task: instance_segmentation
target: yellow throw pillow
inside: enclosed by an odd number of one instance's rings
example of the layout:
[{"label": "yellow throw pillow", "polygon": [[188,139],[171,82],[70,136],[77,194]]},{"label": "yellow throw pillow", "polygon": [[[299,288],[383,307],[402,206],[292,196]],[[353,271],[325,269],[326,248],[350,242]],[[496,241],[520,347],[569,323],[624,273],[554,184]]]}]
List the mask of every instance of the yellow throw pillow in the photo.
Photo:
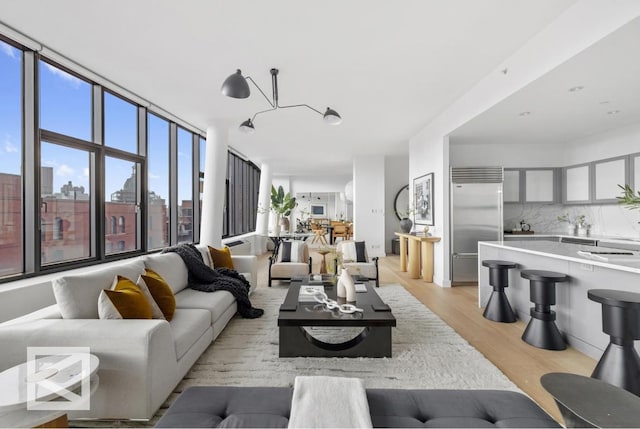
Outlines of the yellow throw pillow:
[{"label": "yellow throw pillow", "polygon": [[225,248],[221,250],[213,248],[209,246],[208,248],[214,268],[219,268],[223,267],[231,269],[234,269],[233,261],[232,261],[230,249],[229,247],[225,247]]},{"label": "yellow throw pillow", "polygon": [[151,269],[147,268],[144,274],[140,276],[149,290],[154,300],[164,315],[167,321],[171,321],[174,315],[176,307],[176,302],[175,297],[171,288],[165,280],[157,273]]},{"label": "yellow throw pillow", "polygon": [[[152,319],[152,313],[151,306],[144,294],[136,284],[131,280],[125,277],[118,275],[114,280],[111,290],[102,290],[99,300],[99,312],[101,318],[143,319]],[[110,308],[109,304],[113,305]]]}]

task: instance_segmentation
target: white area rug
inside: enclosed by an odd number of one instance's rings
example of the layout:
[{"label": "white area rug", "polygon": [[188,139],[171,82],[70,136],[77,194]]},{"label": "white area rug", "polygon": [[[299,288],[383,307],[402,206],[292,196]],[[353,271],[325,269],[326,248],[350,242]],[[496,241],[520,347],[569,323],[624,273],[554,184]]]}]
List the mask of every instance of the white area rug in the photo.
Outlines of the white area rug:
[{"label": "white area rug", "polygon": [[287,291],[286,287],[258,288],[251,298],[255,306],[266,310],[262,318],[251,320],[235,317],[218,338],[204,353],[176,389],[177,393],[192,385],[283,386],[292,386],[296,375],[320,375],[358,377],[364,379],[366,387],[465,389],[499,389],[518,390],[511,381],[479,352],[402,287],[398,285],[385,285],[377,290],[382,299],[389,304],[397,320],[397,327],[393,329],[393,358],[279,358],[277,317],[279,308]]},{"label": "white area rug", "polygon": [[519,390],[508,378],[479,352],[401,286],[397,285],[383,285],[376,291],[390,307],[397,320],[397,327],[392,329],[393,341],[393,358],[279,358],[277,316],[287,291],[287,286],[279,286],[258,288],[251,297],[254,306],[265,309],[265,314],[260,319],[244,319],[236,315],[216,340],[203,354],[150,422],[115,421],[74,421],[71,426],[110,427],[137,427],[154,426],[163,413],[185,388],[196,385],[273,386],[293,386],[296,375],[318,375],[356,377],[362,378],[367,388],[483,389]]}]

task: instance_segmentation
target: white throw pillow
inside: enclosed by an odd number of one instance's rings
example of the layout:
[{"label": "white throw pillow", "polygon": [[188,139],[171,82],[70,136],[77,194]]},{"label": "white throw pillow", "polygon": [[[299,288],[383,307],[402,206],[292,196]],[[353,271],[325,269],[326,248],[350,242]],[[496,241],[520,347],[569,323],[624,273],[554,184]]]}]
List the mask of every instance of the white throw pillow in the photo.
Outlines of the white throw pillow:
[{"label": "white throw pillow", "polygon": [[341,245],[342,255],[343,262],[355,262],[357,259],[357,254],[355,244],[355,242],[346,242]]},{"label": "white throw pillow", "polygon": [[208,245],[198,244],[200,245],[196,245],[196,249],[200,252],[203,258],[203,262],[210,268],[214,268],[211,259],[211,258]]},{"label": "white throw pillow", "polygon": [[188,281],[188,270],[181,257],[177,253],[171,252],[166,253],[156,254],[145,257],[144,262],[146,266],[160,275],[169,285],[175,294],[187,287]]},{"label": "white throw pillow", "polygon": [[137,259],[130,262],[118,264],[114,266],[80,274],[65,275],[52,281],[53,292],[62,317],[66,319],[99,319],[98,302],[101,291],[111,287],[114,277],[119,274],[125,277],[137,279],[144,271],[144,264],[141,260]]},{"label": "white throw pillow", "polygon": [[113,303],[106,294],[103,289],[100,293],[98,300],[98,311],[100,319],[122,319],[122,315],[118,311]]}]

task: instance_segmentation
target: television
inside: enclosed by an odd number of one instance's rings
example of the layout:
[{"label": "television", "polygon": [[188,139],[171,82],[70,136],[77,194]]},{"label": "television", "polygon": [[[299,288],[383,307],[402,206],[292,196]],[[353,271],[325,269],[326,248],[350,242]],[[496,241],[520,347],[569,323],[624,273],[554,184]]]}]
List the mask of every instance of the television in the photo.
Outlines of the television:
[{"label": "television", "polygon": [[326,204],[311,204],[310,207],[310,213],[311,217],[326,217]]}]

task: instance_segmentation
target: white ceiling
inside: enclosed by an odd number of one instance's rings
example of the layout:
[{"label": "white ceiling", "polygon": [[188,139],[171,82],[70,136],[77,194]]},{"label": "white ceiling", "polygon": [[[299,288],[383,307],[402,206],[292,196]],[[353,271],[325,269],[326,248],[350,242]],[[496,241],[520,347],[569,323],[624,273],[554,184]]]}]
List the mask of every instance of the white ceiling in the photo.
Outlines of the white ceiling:
[{"label": "white ceiling", "polygon": [[[450,140],[453,144],[487,143],[502,144],[567,144],[604,131],[640,122],[640,18],[637,18],[516,93],[451,133]],[[583,86],[581,90],[572,92],[568,89]],[[531,112],[523,117],[522,112]]]},{"label": "white ceiling", "polygon": [[[201,129],[216,122],[230,125],[229,144],[255,162],[269,161],[274,174],[350,173],[354,154],[407,154],[409,139],[431,120],[576,0],[327,0],[320,2],[293,0],[183,0],[116,0],[102,1],[68,0],[2,0],[2,22]],[[279,67],[280,104],[306,103],[322,111],[329,105],[341,114],[344,122],[338,127],[326,126],[319,115],[307,109],[287,109],[258,116],[255,135],[238,133],[237,125],[257,111],[270,107],[256,90],[248,100],[230,99],[219,94],[222,81],[239,67],[271,95],[269,68]]]}]

